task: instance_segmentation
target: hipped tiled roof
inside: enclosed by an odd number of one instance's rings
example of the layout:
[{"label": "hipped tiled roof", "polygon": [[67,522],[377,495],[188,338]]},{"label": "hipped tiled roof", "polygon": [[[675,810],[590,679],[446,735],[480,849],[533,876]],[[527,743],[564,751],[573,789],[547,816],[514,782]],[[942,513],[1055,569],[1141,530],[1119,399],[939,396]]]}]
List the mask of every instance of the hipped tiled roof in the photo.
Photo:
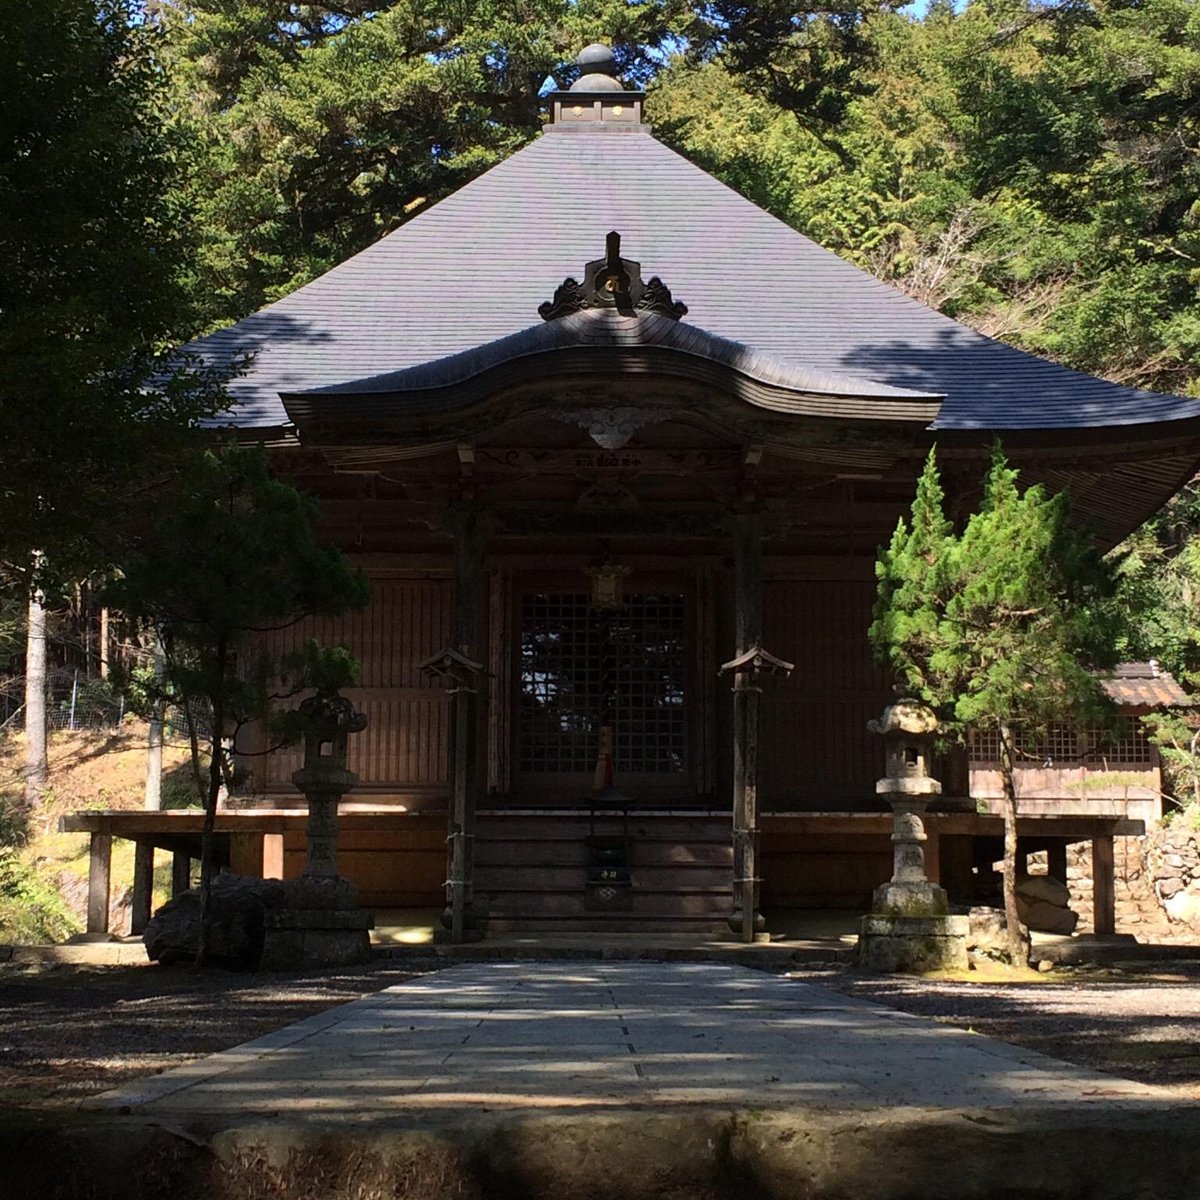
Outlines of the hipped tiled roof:
[{"label": "hipped tiled roof", "polygon": [[288,422],[279,393],[297,393],[431,363],[519,333],[536,322],[538,307],[562,280],[602,253],[609,229],[622,234],[622,254],[641,262],[645,276],[658,275],[688,307],[688,324],[810,377],[832,377],[864,395],[883,389],[946,396],[934,428],[996,431],[1138,425],[1200,417],[1200,401],[1139,391],[1082,375],[981,336],[850,265],[752,204],[642,130],[558,129],[548,133],[356,256],[276,303],[192,347],[212,363],[249,352],[253,365],[231,385],[239,426],[272,427]]}]

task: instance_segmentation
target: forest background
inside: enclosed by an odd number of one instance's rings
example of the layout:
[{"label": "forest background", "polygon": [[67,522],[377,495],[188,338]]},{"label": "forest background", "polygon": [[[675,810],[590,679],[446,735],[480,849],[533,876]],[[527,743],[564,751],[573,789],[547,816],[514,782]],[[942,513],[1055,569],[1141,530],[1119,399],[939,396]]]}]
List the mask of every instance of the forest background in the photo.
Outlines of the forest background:
[{"label": "forest background", "polygon": [[[579,48],[598,39],[614,46],[626,81],[647,88],[647,115],[660,139],[820,244],[981,332],[1090,373],[1155,390],[1200,396],[1200,0],[990,0],[905,6],[878,0],[843,0],[807,8],[792,3],[683,0],[347,0],[322,5],[260,0],[15,0],[14,23],[34,21],[45,40],[83,18],[107,28],[116,79],[136,61],[138,118],[156,157],[146,185],[163,188],[155,233],[170,250],[171,276],[147,303],[161,319],[153,334],[156,351],[228,324],[297,288],[389,232],[540,134],[548,89],[570,85]],[[1156,657],[1194,687],[1200,680],[1200,492],[1194,484],[1120,550],[1120,571],[1132,621],[1119,652],[1127,658]],[[0,605],[0,664],[20,672],[25,591],[16,585]],[[56,625],[63,660],[89,622],[81,611]],[[1163,732],[1187,768],[1186,729]],[[87,584],[75,589],[76,607],[89,605]]]}]

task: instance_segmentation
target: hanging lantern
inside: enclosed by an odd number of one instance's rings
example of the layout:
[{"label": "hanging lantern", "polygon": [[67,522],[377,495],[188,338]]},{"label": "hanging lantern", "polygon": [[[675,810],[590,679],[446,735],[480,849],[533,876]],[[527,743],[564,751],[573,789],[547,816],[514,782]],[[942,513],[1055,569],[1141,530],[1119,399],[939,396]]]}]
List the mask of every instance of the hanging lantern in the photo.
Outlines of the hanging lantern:
[{"label": "hanging lantern", "polygon": [[624,607],[624,580],[631,573],[632,568],[615,564],[606,559],[600,566],[587,568],[586,572],[592,581],[591,605],[599,609],[618,609]]}]

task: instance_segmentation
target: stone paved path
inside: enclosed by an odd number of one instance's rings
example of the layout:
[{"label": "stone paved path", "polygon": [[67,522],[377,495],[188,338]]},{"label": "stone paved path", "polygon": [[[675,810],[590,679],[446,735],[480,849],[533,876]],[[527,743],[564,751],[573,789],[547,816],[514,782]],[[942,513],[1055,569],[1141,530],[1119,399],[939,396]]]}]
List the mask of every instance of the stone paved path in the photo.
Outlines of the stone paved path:
[{"label": "stone paved path", "polygon": [[350,1118],[510,1109],[597,1110],[619,1107],[718,1104],[724,1107],[951,1108],[1162,1103],[1162,1092],[804,983],[727,965],[628,963],[471,964],[447,969],[327,1011],[251,1043],[89,1100],[88,1108],[119,1108],[146,1115],[199,1114]]}]

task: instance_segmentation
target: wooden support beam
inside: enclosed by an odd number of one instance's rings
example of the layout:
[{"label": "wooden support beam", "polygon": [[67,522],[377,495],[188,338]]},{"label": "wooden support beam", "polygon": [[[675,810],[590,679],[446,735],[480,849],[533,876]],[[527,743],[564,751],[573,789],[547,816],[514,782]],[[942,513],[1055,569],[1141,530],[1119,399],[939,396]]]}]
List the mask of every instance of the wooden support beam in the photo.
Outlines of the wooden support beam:
[{"label": "wooden support beam", "polygon": [[92,934],[109,933],[109,906],[112,838],[109,833],[93,833],[90,839],[87,917],[87,933]]},{"label": "wooden support beam", "polygon": [[1113,836],[1100,834],[1092,839],[1092,859],[1094,930],[1096,934],[1115,934],[1115,862]]},{"label": "wooden support beam", "polygon": [[154,858],[154,846],[151,841],[140,839],[135,842],[134,871],[131,904],[130,935],[136,936],[143,933],[151,915],[153,892]]},{"label": "wooden support beam", "polygon": [[190,887],[191,862],[191,856],[187,851],[177,850],[172,853],[172,897],[178,896]]}]

